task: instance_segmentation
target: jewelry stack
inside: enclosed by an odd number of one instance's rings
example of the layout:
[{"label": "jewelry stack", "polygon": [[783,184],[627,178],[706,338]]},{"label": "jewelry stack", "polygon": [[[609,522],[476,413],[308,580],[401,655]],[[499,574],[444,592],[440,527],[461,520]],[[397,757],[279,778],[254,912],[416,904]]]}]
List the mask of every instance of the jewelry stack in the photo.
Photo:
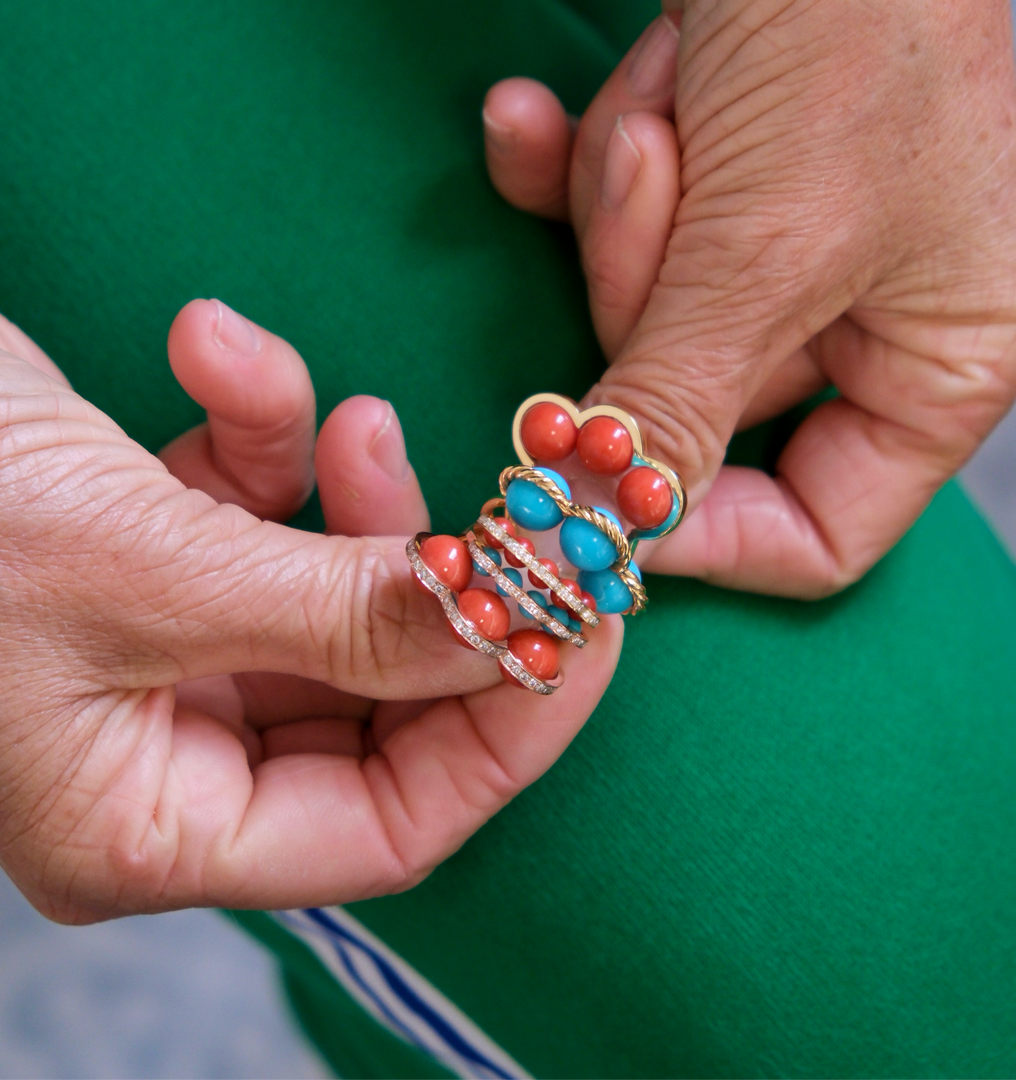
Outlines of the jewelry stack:
[{"label": "jewelry stack", "polygon": [[644,455],[641,434],[633,418],[614,406],[596,406],[581,412],[572,400],[554,394],[538,394],[524,401],[514,416],[513,442],[521,464],[505,468],[499,477],[500,496],[485,503],[474,525],[459,537],[420,533],[407,544],[407,555],[419,585],[438,598],[459,642],[499,660],[505,681],[548,695],[561,684],[559,643],[566,642],[581,648],[602,614],[634,614],[646,607],[646,591],[633,556],[639,541],[663,538],[680,523],[687,504],[684,487],[674,470]]}]

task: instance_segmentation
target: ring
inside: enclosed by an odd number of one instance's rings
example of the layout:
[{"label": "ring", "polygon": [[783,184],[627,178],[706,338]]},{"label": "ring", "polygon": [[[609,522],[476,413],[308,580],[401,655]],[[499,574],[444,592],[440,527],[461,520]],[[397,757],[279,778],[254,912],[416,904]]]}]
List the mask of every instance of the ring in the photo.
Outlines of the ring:
[{"label": "ring", "polygon": [[497,660],[507,681],[548,696],[562,683],[559,646],[564,641],[581,649],[602,614],[636,614],[647,605],[646,589],[633,557],[639,541],[659,539],[675,529],[684,516],[688,498],[678,473],[644,454],[643,439],[634,419],[618,407],[604,405],[582,410],[570,399],[554,394],[538,394],[526,399],[516,411],[511,434],[521,464],[506,467],[499,476],[500,496],[486,501],[475,523],[458,537],[420,533],[407,543],[407,556],[418,583],[439,600],[458,641]]}]

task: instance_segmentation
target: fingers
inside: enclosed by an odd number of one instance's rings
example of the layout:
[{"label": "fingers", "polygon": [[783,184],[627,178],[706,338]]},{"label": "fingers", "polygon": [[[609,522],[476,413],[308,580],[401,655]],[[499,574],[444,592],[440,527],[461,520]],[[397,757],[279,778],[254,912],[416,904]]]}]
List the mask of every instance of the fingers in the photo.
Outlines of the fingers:
[{"label": "fingers", "polygon": [[356,396],[338,404],[322,426],[315,449],[315,464],[321,501],[329,533],[349,536],[388,535],[408,536],[429,529],[429,514],[414,471],[408,461],[401,425],[391,403],[367,396]]},{"label": "fingers", "polygon": [[233,504],[217,504],[203,493],[187,489],[100,412],[24,362],[0,359],[5,423],[0,429],[0,485],[4,506],[0,536],[10,550],[23,553],[24,569],[10,581],[9,611],[38,610],[32,632],[60,652],[62,668],[95,685],[125,689],[241,671],[274,671],[323,681],[351,693],[391,697],[430,697],[488,686],[498,678],[496,663],[454,644],[439,604],[413,586],[403,539],[354,539],[314,535],[257,519]]},{"label": "fingers", "polygon": [[165,446],[159,455],[170,471],[189,487],[201,489],[220,502],[233,503],[264,519],[287,520],[304,504],[313,487],[312,459],[315,429],[315,399],[310,377],[301,358],[288,343],[243,318],[218,300],[194,300],[180,311],[170,330],[168,344],[170,365],[182,387],[208,412],[208,421]]},{"label": "fingers", "polygon": [[650,112],[665,118],[673,118],[678,54],[679,35],[677,15],[662,15],[654,20],[607,80],[583,116],[577,132],[570,178],[569,195],[572,220],[581,244],[592,211],[602,192],[605,155],[619,116],[637,112]]},{"label": "fingers", "polygon": [[828,378],[805,347],[793,352],[773,373],[754,395],[737,421],[737,430],[744,430],[779,415],[815,395],[829,384]]},{"label": "fingers", "polygon": [[856,581],[911,525],[950,472],[940,459],[917,450],[906,436],[842,399],[822,405],[797,431],[778,462],[776,478],[750,468],[723,467],[704,500],[679,530],[644,561],[644,569],[697,577],[724,587],[804,599],[821,599]]},{"label": "fingers", "polygon": [[592,316],[603,349],[609,358],[615,356],[642,314],[661,265],[672,227],[679,193],[679,162],[675,130],[665,119],[673,115],[679,33],[673,17],[662,16],[651,24],[592,102],[574,136],[563,106],[547,87],[528,79],[509,79],[495,85],[488,94],[484,109],[488,169],[495,187],[511,204],[546,217],[565,218],[569,211],[577,233],[589,287]]},{"label": "fingers", "polygon": [[[450,637],[439,603],[413,586],[405,553],[405,537],[357,539],[319,536],[239,517],[242,511],[217,506],[183,528],[177,520],[166,542],[148,543],[144,583],[127,581],[122,588],[144,587],[154,616],[137,631],[146,648],[160,654],[178,679],[239,671],[278,672],[326,682],[350,694],[391,698],[433,697],[489,685],[499,677],[492,660],[459,648]],[[169,525],[151,522],[152,533]]]},{"label": "fingers", "polygon": [[489,174],[495,187],[512,205],[542,216],[565,220],[570,214],[580,240],[602,186],[604,154],[618,116],[638,111],[650,111],[667,118],[673,115],[676,78],[679,16],[673,14],[654,19],[591,103],[575,133],[560,101],[547,87],[530,79],[516,78],[504,80],[490,89],[484,107],[485,142]]},{"label": "fingers", "polygon": [[360,721],[368,719],[374,703],[368,699],[348,694],[322,683],[294,676],[271,673],[246,672],[232,677],[244,721],[255,730],[262,730],[274,725],[324,717],[337,717]]},{"label": "fingers", "polygon": [[[482,693],[439,701],[399,728],[362,762],[354,728],[303,724],[272,731],[280,749],[321,742],[323,753],[291,753],[269,759],[250,773],[241,747],[218,723],[195,713],[178,716],[167,779],[150,819],[158,825],[138,846],[137,862],[148,860],[168,869],[159,893],[165,907],[198,902],[240,907],[291,907],[346,902],[408,887],[418,881],[557,759],[593,710],[613,674],[623,635],[619,618],[605,618],[585,649],[568,651],[565,684],[549,699],[504,684]],[[144,896],[130,899],[143,908]]]},{"label": "fingers", "polygon": [[777,462],[775,479],[752,469],[724,467],[698,509],[643,562],[646,569],[697,576],[723,586],[808,599],[826,596],[857,580],[905,533],[943,482],[957,470],[1010,405],[1016,384],[1016,326],[949,326],[945,320],[921,333],[910,326],[907,337],[933,343],[936,353],[922,356],[892,342],[901,332],[900,320],[868,316],[866,329],[853,320],[840,319],[819,337],[814,350],[824,373],[839,385],[844,396],[819,406],[796,431]]},{"label": "fingers", "polygon": [[511,204],[530,213],[556,220],[568,220],[568,179],[574,131],[572,123],[557,97],[543,84],[527,78],[509,78],[496,84],[488,91],[483,108],[486,160],[491,181],[498,192]]},{"label": "fingers", "polygon": [[589,209],[581,249],[594,325],[607,358],[615,357],[641,317],[660,270],[673,227],[679,196],[679,157],[675,130],[670,122],[652,113],[638,112],[618,117],[606,145],[600,191]]},{"label": "fingers", "polygon": [[584,404],[615,404],[639,420],[650,455],[672,465],[684,479],[691,507],[698,504],[720,467],[728,441],[741,420],[753,422],[819,383],[801,351],[813,334],[850,307],[880,267],[883,254],[871,251],[863,233],[842,244],[828,243],[829,193],[803,183],[795,194],[794,182],[778,193],[741,191],[683,194],[663,266],[636,327],[611,366],[584,398]]}]

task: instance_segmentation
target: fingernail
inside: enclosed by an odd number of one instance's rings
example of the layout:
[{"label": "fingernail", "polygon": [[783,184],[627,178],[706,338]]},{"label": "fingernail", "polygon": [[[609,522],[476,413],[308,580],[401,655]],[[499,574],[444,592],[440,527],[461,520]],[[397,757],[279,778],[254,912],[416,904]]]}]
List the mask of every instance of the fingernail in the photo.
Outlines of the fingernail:
[{"label": "fingernail", "polygon": [[486,139],[496,150],[502,153],[513,153],[519,144],[519,135],[517,131],[492,119],[485,109],[482,114]]},{"label": "fingernail", "polygon": [[622,117],[618,117],[614,130],[611,134],[606,148],[600,196],[602,207],[611,212],[618,210],[628,197],[642,164],[642,157],[624,127]]},{"label": "fingernail", "polygon": [[679,36],[679,32],[673,21],[664,14],[655,20],[631,63],[627,78],[630,91],[637,97],[645,99],[656,98],[673,89],[676,83],[676,64]]},{"label": "fingernail", "polygon": [[217,307],[217,321],[213,337],[219,346],[247,356],[254,356],[260,351],[261,345],[260,338],[251,323],[220,301],[214,300]]},{"label": "fingernail", "polygon": [[393,407],[389,404],[387,418],[372,440],[368,452],[372,460],[391,478],[400,483],[408,480],[412,472],[406,455],[404,439],[400,423]]}]

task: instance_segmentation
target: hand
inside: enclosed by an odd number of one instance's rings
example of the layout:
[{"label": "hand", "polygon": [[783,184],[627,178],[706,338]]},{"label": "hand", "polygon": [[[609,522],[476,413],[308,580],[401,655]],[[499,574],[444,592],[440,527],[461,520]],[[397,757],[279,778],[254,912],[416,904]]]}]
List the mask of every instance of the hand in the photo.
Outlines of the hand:
[{"label": "hand", "polygon": [[[214,302],[194,301],[177,317],[168,340],[171,363],[182,384],[209,412],[208,424],[167,446],[160,463],[71,390],[54,365],[17,329],[0,320],[0,686],[0,861],[41,912],[66,923],[193,905],[283,907],[340,902],[412,886],[555,760],[589,715],[610,678],[620,645],[619,620],[606,620],[585,650],[569,655],[566,683],[550,700],[501,684],[495,664],[454,644],[439,607],[411,586],[402,538],[359,539],[310,535],[260,518],[285,518],[305,499],[313,480],[314,402],[307,371],[291,346]],[[326,423],[317,446],[317,470],[328,527],[362,533],[370,520],[387,532],[410,532],[426,525],[426,510],[390,406],[363,397],[342,404]]]},{"label": "hand", "polygon": [[[649,452],[679,469],[699,509],[642,563],[649,569],[697,576],[730,587],[801,597],[825,596],[857,579],[908,529],[941,484],[968,459],[1016,396],[1016,103],[1009,7],[1007,0],[921,0],[857,5],[830,0],[687,0],[682,15],[656,19],[592,102],[576,133],[553,93],[531,80],[511,79],[492,88],[486,104],[488,166],[495,185],[516,206],[553,217],[570,216],[580,243],[595,325],[611,366],[585,401],[610,401],[638,415],[648,430]],[[789,440],[772,478],[754,470],[720,466],[731,433],[785,410],[831,383],[839,396],[815,409]]]}]

